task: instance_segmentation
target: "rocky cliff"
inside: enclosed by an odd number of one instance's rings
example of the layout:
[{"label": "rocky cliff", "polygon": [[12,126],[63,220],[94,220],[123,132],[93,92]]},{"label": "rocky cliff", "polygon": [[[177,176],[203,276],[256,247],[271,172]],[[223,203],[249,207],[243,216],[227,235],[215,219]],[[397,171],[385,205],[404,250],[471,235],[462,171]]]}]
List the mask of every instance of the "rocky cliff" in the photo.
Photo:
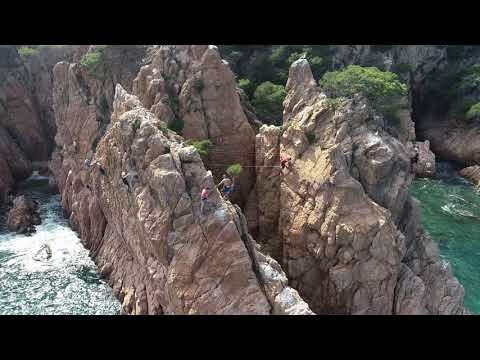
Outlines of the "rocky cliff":
[{"label": "rocky cliff", "polygon": [[28,57],[19,56],[16,45],[1,45],[0,50],[0,202],[19,180],[26,178],[32,172],[32,162],[47,162],[54,147],[55,125],[52,102],[53,79],[52,70],[54,65],[62,59],[72,57],[74,53],[81,52],[81,46],[64,46],[60,47],[44,46],[39,46],[36,55]]},{"label": "rocky cliff", "polygon": [[477,186],[480,186],[480,167],[479,165],[475,165],[462,169],[460,172],[460,174]]},{"label": "rocky cliff", "polygon": [[413,164],[413,168],[417,176],[422,177],[432,177],[435,175],[436,167],[436,158],[434,153],[430,149],[430,142],[427,140],[423,142],[416,142],[415,149],[416,147],[416,158]]},{"label": "rocky cliff", "polygon": [[38,209],[38,203],[26,196],[22,195],[17,197],[13,200],[13,206],[9,211],[7,215],[7,227],[9,231],[15,232],[23,234],[30,234],[36,231],[35,226],[40,224],[41,220],[40,215]]},{"label": "rocky cliff", "polygon": [[279,153],[288,154],[293,159],[291,169],[281,176],[276,176],[266,168],[257,177],[258,202],[263,210],[259,218],[261,240],[269,245],[283,266],[290,281],[316,313],[325,314],[454,314],[463,313],[463,288],[453,276],[449,267],[444,265],[433,242],[424,235],[418,220],[418,206],[408,194],[408,188],[413,177],[410,161],[412,144],[401,141],[387,132],[382,118],[371,111],[363,99],[346,100],[341,108],[332,111],[326,98],[317,88],[307,61],[299,60],[291,66],[287,87],[288,93],[285,104],[283,132],[264,126],[257,137],[257,162],[264,164],[272,163]]},{"label": "rocky cliff", "polygon": [[31,155],[48,156],[42,140],[44,135],[39,120],[31,90],[27,72],[14,46],[0,46],[0,203],[5,200],[6,195],[11,189],[17,180],[27,177],[31,171]]},{"label": "rocky cliff", "polygon": [[[185,145],[182,137],[167,128],[171,118],[143,104],[147,99],[128,94],[121,85],[117,84],[112,109],[111,120],[103,131],[97,120],[98,107],[95,100],[102,91],[96,91],[97,80],[92,78],[77,65],[63,62],[56,65],[54,72],[55,85],[54,104],[57,123],[57,145],[63,149],[56,152],[51,167],[62,195],[62,203],[73,224],[104,275],[108,278],[125,311],[134,314],[313,314],[308,306],[288,284],[287,278],[276,261],[263,254],[247,231],[246,220],[238,207],[222,200],[217,190],[213,192],[201,216],[199,194],[203,186],[215,187],[212,173],[206,170],[200,157],[194,147]],[[136,175],[130,187],[123,184],[121,174],[123,170]],[[213,49],[197,47],[197,57],[208,59]],[[103,175],[97,165],[88,168],[83,165],[84,159],[91,156],[102,167]],[[221,114],[223,110],[209,106],[212,114]],[[95,141],[100,131],[102,136],[95,147]],[[221,100],[224,93],[216,93]],[[138,91],[138,80],[133,87]]]},{"label": "rocky cliff", "polygon": [[210,139],[213,143],[213,147],[204,159],[207,168],[211,169],[215,179],[219,181],[228,166],[234,163],[241,163],[243,167],[242,175],[236,179],[236,188],[231,200],[243,207],[252,191],[255,177],[255,132],[244,111],[237,91],[235,78],[226,61],[222,60],[217,48],[213,46],[200,45],[188,46],[162,46],[154,55],[151,64],[143,66],[133,84],[133,91],[139,98],[144,106],[166,122],[168,126],[183,135],[185,139],[201,140]]},{"label": "rocky cliff", "polygon": [[479,125],[475,123],[467,123],[453,119],[433,117],[425,119],[418,128],[419,134],[424,138],[429,140],[431,145],[432,151],[441,158],[454,161],[467,166],[480,164],[480,141],[479,137],[480,129]]},{"label": "rocky cliff", "polygon": [[[328,314],[464,314],[463,288],[440,258],[435,244],[424,233],[419,221],[419,205],[409,196],[408,188],[414,176],[411,160],[414,155],[415,132],[408,112],[403,112],[396,128],[387,123],[360,97],[345,101],[335,109],[317,86],[307,60],[296,61],[290,69],[282,127],[262,126],[256,138],[252,118],[246,115],[236,88],[233,74],[214,46],[155,46],[132,57],[120,66],[107,66],[112,75],[100,80],[75,63],[61,62],[55,66],[53,102],[57,128],[56,147],[50,166],[61,194],[63,207],[104,276],[108,278],[125,311],[134,314],[292,314]],[[233,203],[225,202],[215,189],[201,215],[199,193],[204,186],[213,187],[227,165],[240,162],[244,168]],[[203,159],[194,148],[185,144],[186,139],[213,139],[214,147]],[[278,166],[280,152],[292,156],[291,168],[280,172]],[[132,175],[129,185],[122,183],[122,171]],[[249,233],[253,228],[258,234],[258,244]],[[87,168],[83,161],[89,157],[95,164]]]}]

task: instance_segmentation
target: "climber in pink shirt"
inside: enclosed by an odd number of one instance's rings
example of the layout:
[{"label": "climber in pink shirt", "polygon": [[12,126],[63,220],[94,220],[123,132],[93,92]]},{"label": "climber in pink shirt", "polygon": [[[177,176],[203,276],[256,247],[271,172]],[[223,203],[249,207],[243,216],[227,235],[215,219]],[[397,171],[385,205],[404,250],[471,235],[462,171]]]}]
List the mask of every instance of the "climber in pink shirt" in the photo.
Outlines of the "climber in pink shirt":
[{"label": "climber in pink shirt", "polygon": [[206,186],[208,187],[203,188],[202,192],[201,193],[201,215],[203,215],[203,209],[204,205],[208,200],[208,198],[210,194],[210,187]]}]

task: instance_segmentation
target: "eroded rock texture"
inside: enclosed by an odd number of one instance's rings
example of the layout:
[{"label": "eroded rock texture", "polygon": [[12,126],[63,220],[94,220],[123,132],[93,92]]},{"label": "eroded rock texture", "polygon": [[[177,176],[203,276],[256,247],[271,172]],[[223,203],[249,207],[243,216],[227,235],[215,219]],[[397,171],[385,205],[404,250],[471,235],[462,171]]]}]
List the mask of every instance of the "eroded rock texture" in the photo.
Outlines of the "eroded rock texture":
[{"label": "eroded rock texture", "polygon": [[474,184],[478,186],[480,185],[480,167],[479,165],[475,165],[462,169],[460,172],[460,174],[469,180]]},{"label": "eroded rock texture", "polygon": [[[316,313],[367,314],[417,313],[444,314],[464,313],[463,302],[463,288],[440,259],[435,244],[425,235],[417,222],[419,217],[418,205],[408,196],[408,188],[414,175],[411,168],[412,144],[398,139],[387,131],[382,118],[373,113],[361,97],[345,102],[341,108],[332,111],[326,104],[326,97],[316,87],[307,60],[298,60],[291,66],[284,115],[286,131],[281,135],[264,126],[257,138],[257,145],[272,144],[265,160],[270,161],[271,154],[285,153],[292,157],[292,167],[281,176],[274,176],[280,188],[280,197],[276,193],[278,188],[271,184],[263,184],[270,174],[257,177],[257,188],[272,189],[271,194],[258,192],[259,204],[266,201],[268,209],[279,209],[278,230],[269,243],[276,254],[281,253],[281,262],[291,283]],[[275,221],[260,223],[259,233],[267,233],[262,226],[271,231],[276,225]],[[257,157],[262,157],[262,153],[257,151]]]},{"label": "eroded rock texture", "polygon": [[[161,46],[153,56],[151,64],[143,66],[133,84],[133,91],[139,98],[144,106],[186,138],[196,140],[210,139],[215,145],[204,160],[207,168],[211,169],[218,182],[228,166],[234,163],[241,163],[243,167],[242,174],[236,180],[232,201],[243,207],[246,203],[255,181],[255,132],[244,111],[236,87],[235,78],[227,63],[221,59],[217,47],[204,45],[194,45],[190,46]],[[249,120],[254,123],[252,116]]]},{"label": "eroded rock texture", "polygon": [[15,232],[23,234],[29,234],[35,231],[35,225],[39,225],[41,222],[40,216],[38,210],[38,203],[31,199],[23,195],[16,197],[13,201],[13,207],[9,211],[7,215],[7,227],[9,231]]},{"label": "eroded rock texture", "polygon": [[[21,179],[27,176],[31,171],[31,163],[27,157],[22,146],[27,142],[28,136],[32,136],[31,141],[35,142],[38,138],[36,130],[37,120],[32,113],[32,101],[30,96],[28,96],[27,82],[25,78],[27,74],[17,53],[14,46],[0,46],[0,166],[0,202],[4,201],[8,193],[17,179]],[[30,120],[33,115],[33,121]],[[23,131],[27,131],[26,135]]]},{"label": "eroded rock texture", "polygon": [[[414,174],[412,166],[414,132],[409,112],[403,111],[395,129],[372,110],[362,97],[346,101],[336,111],[328,106],[326,96],[319,91],[306,59],[295,62],[290,69],[282,129],[264,125],[255,139],[254,119],[246,116],[236,88],[233,74],[213,46],[154,46],[146,52],[149,64],[141,68],[132,85],[133,96],[125,90],[134,71],[105,82],[93,78],[76,64],[60,63],[54,67],[54,104],[57,128],[56,149],[50,165],[61,193],[63,206],[104,275],[108,278],[125,311],[134,314],[308,314],[316,313],[339,314],[463,314],[463,288],[440,258],[435,244],[424,233],[419,223],[419,206],[407,193]],[[215,189],[201,216],[199,191],[206,185],[212,187],[227,165],[241,162],[245,169],[238,181],[235,200],[245,211],[245,217],[238,206],[224,201]],[[199,140],[210,138],[216,144],[203,160],[193,147],[185,145],[184,138]],[[281,152],[292,157],[291,167],[280,173],[278,165]],[[132,173],[130,187],[122,182],[122,172]],[[132,59],[131,70],[142,65],[139,56]],[[85,158],[92,158],[94,165],[85,167]],[[248,232],[257,232],[258,245]]]},{"label": "eroded rock texture", "polygon": [[[167,128],[168,120],[162,112],[147,110],[138,98],[127,93],[121,85],[117,85],[112,110],[111,121],[103,132],[97,120],[98,107],[95,103],[96,83],[75,64],[60,63],[54,68],[55,86],[54,101],[57,124],[57,143],[63,150],[57,152],[51,166],[62,194],[62,203],[104,276],[108,277],[126,312],[136,314],[313,314],[294,289],[288,287],[285,275],[276,261],[262,254],[247,230],[246,220],[237,206],[224,202],[217,190],[213,191],[204,210],[204,216],[200,214],[200,192],[203,186],[215,187],[212,173],[206,170],[200,157],[194,147],[184,145],[183,138]],[[121,180],[121,171],[135,173],[130,190]],[[97,165],[86,167],[83,163],[84,159],[91,156]],[[100,133],[104,133],[96,146],[92,146]]]},{"label": "eroded rock texture", "polygon": [[17,47],[12,45],[1,45],[0,50],[0,202],[5,199],[5,195],[10,191],[15,183],[27,177],[32,172],[32,161],[36,164],[47,161],[54,146],[55,122],[53,114],[52,99],[53,80],[52,69],[54,64],[76,50],[75,46],[56,47],[40,46],[37,55],[22,59],[17,52]]},{"label": "eroded rock texture", "polygon": [[432,151],[441,158],[455,161],[468,166],[480,163],[480,139],[478,135],[479,131],[478,126],[474,123],[470,124],[463,122],[453,120],[432,118],[423,120],[420,126],[420,132],[424,138],[429,140]]},{"label": "eroded rock texture", "polygon": [[422,177],[431,177],[435,175],[436,163],[435,159],[435,155],[430,149],[430,142],[427,140],[423,142],[416,142],[416,149],[418,156],[417,160],[414,164],[414,170],[417,176]]}]

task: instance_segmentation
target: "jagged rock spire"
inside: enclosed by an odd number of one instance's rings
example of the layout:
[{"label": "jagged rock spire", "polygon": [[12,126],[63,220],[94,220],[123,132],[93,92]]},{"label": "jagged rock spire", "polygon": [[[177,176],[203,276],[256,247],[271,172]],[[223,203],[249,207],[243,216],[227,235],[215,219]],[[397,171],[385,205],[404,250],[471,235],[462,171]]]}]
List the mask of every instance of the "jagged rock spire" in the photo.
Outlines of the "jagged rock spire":
[{"label": "jagged rock spire", "polygon": [[293,112],[293,108],[299,103],[309,99],[312,94],[317,94],[317,84],[314,78],[309,64],[306,59],[301,58],[293,63],[292,64],[289,70],[289,75],[286,87],[287,95],[283,103],[284,107],[283,118],[284,123],[288,122]]}]

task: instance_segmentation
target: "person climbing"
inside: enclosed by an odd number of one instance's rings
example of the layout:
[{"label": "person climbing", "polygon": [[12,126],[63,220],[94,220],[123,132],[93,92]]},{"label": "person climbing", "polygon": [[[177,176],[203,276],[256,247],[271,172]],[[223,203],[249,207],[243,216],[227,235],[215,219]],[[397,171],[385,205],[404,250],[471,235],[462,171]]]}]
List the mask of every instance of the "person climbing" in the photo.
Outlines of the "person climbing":
[{"label": "person climbing", "polygon": [[138,180],[138,176],[136,172],[132,170],[127,172],[123,171],[122,174],[122,180],[125,185],[127,185],[128,191],[130,191],[134,188],[135,184]]},{"label": "person climbing", "polygon": [[131,191],[129,182],[128,182],[127,178],[127,174],[123,171],[122,172],[122,182],[127,186],[127,190],[130,192]]},{"label": "person climbing", "polygon": [[280,157],[280,163],[282,170],[286,168],[289,169],[290,167],[291,156],[290,158],[288,155],[282,154]]},{"label": "person climbing", "polygon": [[225,200],[228,200],[229,196],[229,194],[231,194],[233,190],[234,181],[234,177],[233,180],[233,181],[228,177],[229,176],[225,174],[224,173],[222,181],[217,185],[218,188],[221,184],[223,186],[222,189],[222,193]]},{"label": "person climbing", "polygon": [[208,187],[203,188],[202,192],[201,193],[201,215],[203,215],[203,212],[204,204],[206,204],[208,200],[208,198],[210,194],[210,187],[206,186]]},{"label": "person climbing", "polygon": [[[278,170],[273,171],[273,173],[266,179],[268,180],[276,176],[280,176],[285,168],[290,169],[290,165],[291,157],[288,156],[284,154],[283,153],[280,157],[280,169]],[[275,167],[275,169],[278,169],[278,167]]]},{"label": "person climbing", "polygon": [[106,176],[106,171],[98,162],[97,164],[99,168],[100,173],[104,176]]},{"label": "person climbing", "polygon": [[85,159],[84,164],[86,168],[90,168],[92,164],[90,159],[86,158],[88,159]]}]

